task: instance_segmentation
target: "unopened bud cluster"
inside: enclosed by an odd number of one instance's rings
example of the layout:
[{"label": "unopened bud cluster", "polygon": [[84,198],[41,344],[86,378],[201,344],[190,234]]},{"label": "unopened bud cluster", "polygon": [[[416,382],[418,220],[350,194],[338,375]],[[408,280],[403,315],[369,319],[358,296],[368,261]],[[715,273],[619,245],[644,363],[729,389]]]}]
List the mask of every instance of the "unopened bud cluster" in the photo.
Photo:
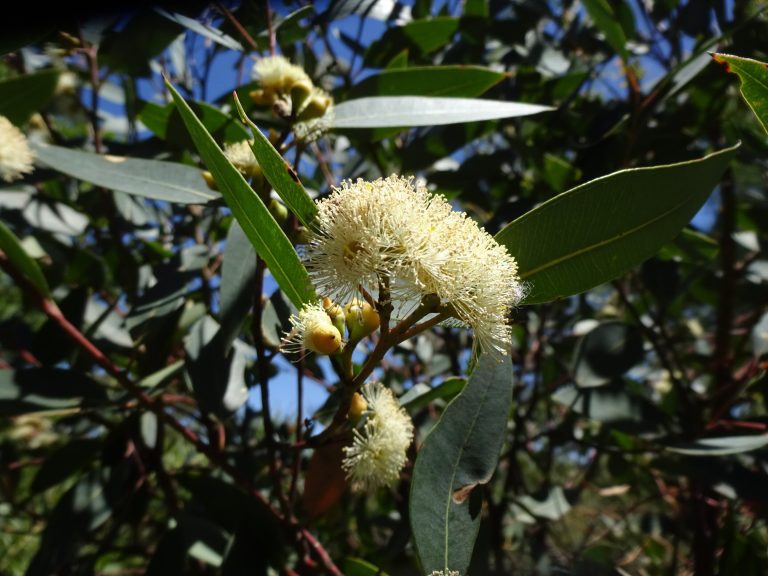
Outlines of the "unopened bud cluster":
[{"label": "unopened bud cluster", "polygon": [[290,319],[293,329],[286,336],[282,349],[286,351],[298,351],[302,349],[322,355],[331,355],[341,350],[344,344],[343,337],[346,331],[348,343],[354,344],[374,332],[380,326],[379,314],[368,302],[352,299],[344,308],[325,297],[323,301],[306,305],[299,311],[298,315],[292,315]]},{"label": "unopened bud cluster", "polygon": [[315,86],[310,78],[302,68],[290,63],[284,56],[274,55],[261,58],[254,64],[254,76],[260,81],[260,88],[249,93],[252,99],[257,105],[270,105],[278,116],[293,119],[298,122],[306,122],[322,117],[333,103],[332,98],[323,90]]}]

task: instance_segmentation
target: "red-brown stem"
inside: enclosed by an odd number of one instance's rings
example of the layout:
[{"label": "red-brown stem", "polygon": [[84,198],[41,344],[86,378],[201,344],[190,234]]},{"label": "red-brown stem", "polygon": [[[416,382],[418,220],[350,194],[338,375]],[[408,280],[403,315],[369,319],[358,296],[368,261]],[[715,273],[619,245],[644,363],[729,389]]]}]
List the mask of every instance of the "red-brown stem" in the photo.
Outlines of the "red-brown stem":
[{"label": "red-brown stem", "polygon": [[301,467],[301,456],[303,441],[303,387],[304,365],[304,360],[302,357],[297,366],[297,404],[296,429],[296,443],[294,449],[294,458],[291,482],[288,498],[290,502],[294,502],[295,498],[298,479]]},{"label": "red-brown stem", "polygon": [[276,37],[272,22],[272,14],[268,0],[265,4],[265,14],[267,26],[270,52],[272,55],[276,55],[277,52],[276,47]]},{"label": "red-brown stem", "polygon": [[307,529],[301,528],[300,533],[301,535],[313,551],[321,561],[328,572],[334,576],[344,576],[335,565],[324,548]]},{"label": "red-brown stem", "polygon": [[217,9],[225,16],[254,51],[258,51],[258,46],[254,39],[231,12],[219,2],[215,3]]}]

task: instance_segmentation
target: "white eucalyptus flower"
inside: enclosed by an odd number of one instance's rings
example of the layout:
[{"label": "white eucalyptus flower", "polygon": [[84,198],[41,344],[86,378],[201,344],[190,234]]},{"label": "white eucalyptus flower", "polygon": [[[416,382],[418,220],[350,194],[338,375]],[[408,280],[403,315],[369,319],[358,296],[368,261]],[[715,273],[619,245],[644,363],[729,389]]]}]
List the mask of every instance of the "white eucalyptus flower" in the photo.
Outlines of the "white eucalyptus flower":
[{"label": "white eucalyptus flower", "polygon": [[455,211],[443,196],[429,194],[424,186],[414,185],[413,179],[391,176],[373,181],[343,182],[341,188],[335,188],[329,197],[319,202],[316,226],[305,253],[309,272],[318,291],[341,301],[351,300],[360,287],[376,297],[380,283],[387,284],[395,308],[407,308],[428,295],[437,295],[441,305],[450,309],[455,317],[471,327],[484,351],[498,356],[506,354],[511,342],[511,328],[508,323],[508,315],[524,296],[524,286],[518,277],[516,260],[482,228],[464,213]]},{"label": "white eucalyptus flower", "polygon": [[223,151],[224,155],[232,164],[239,171],[245,176],[252,178],[261,175],[261,168],[253,152],[249,141],[244,140],[231,144],[225,144]]},{"label": "white eucalyptus flower", "polygon": [[6,182],[11,182],[33,171],[34,155],[23,133],[4,116],[0,116],[0,178]]},{"label": "white eucalyptus flower", "polygon": [[345,455],[342,465],[354,491],[372,491],[384,486],[389,486],[398,481],[402,469],[407,461],[407,450],[413,438],[413,426],[410,416],[399,405],[391,390],[379,383],[367,383],[362,390],[362,394],[367,404],[362,431],[356,428],[353,432],[353,441],[351,445],[344,448]]}]

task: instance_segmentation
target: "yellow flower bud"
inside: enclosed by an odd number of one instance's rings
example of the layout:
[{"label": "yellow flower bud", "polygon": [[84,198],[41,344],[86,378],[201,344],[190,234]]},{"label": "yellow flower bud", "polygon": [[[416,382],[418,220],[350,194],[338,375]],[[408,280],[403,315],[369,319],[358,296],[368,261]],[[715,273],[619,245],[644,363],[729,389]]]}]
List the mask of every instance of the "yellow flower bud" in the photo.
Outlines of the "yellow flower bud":
[{"label": "yellow flower bud", "polygon": [[345,329],[345,315],[343,309],[339,305],[335,303],[328,297],[323,297],[323,308],[330,318],[332,323],[342,335]]},{"label": "yellow flower bud", "polygon": [[298,121],[304,121],[316,118],[322,117],[332,103],[332,98],[326,93],[319,89],[315,89],[314,93],[309,101],[301,110],[301,111],[297,116]]},{"label": "yellow flower bud", "polygon": [[308,98],[313,94],[313,87],[311,81],[307,80],[301,80],[295,83],[291,88],[290,92],[292,104],[292,114],[298,114],[303,107]]},{"label": "yellow flower bud", "polygon": [[368,408],[368,404],[364,397],[359,393],[355,392],[352,397],[348,414],[349,418],[353,425],[357,424],[357,423]]},{"label": "yellow flower bud", "polygon": [[350,340],[359,340],[375,331],[380,326],[380,318],[378,313],[367,301],[354,299],[345,307],[346,322]]},{"label": "yellow flower bud", "polygon": [[285,352],[301,352],[305,350],[325,355],[330,355],[340,350],[342,343],[342,336],[340,331],[331,323],[331,319],[324,309],[321,301],[304,305],[297,315],[292,315],[289,320],[294,328],[286,336],[280,348]]},{"label": "yellow flower bud", "polygon": [[306,348],[319,354],[328,355],[332,354],[338,350],[341,345],[341,335],[337,328],[331,324],[325,324],[319,323],[310,327],[304,335],[304,344]]},{"label": "yellow flower bud", "polygon": [[288,210],[284,204],[273,198],[270,201],[270,202],[268,207],[269,211],[276,221],[281,225],[285,223],[287,219],[289,214]]},{"label": "yellow flower bud", "polygon": [[214,179],[212,175],[208,170],[202,172],[202,176],[206,183],[208,187],[212,190],[218,190],[217,186]]}]

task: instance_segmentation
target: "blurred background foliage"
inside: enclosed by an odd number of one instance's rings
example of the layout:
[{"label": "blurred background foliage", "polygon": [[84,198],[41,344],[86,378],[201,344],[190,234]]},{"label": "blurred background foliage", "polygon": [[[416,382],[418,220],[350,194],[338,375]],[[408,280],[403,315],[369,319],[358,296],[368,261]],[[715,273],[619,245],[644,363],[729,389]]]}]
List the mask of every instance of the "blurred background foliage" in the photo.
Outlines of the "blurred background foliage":
[{"label": "blurred background foliage", "polygon": [[[761,2],[721,0],[443,1],[344,0],[272,3],[238,2],[135,5],[112,11],[58,7],[25,25],[5,21],[0,38],[0,111],[35,141],[77,150],[174,164],[94,164],[91,156],[47,156],[27,178],[0,188],[0,218],[43,272],[51,300],[23,273],[0,275],[0,571],[4,574],[324,574],[420,574],[407,519],[410,467],[396,489],[361,498],[348,492],[331,450],[314,459],[301,440],[324,425],[334,409],[334,371],[314,357],[288,364],[277,349],[291,309],[216,193],[204,186],[198,155],[162,81],[165,72],[221,145],[248,136],[233,110],[233,88],[256,123],[280,133],[285,123],[250,100],[252,58],[277,47],[339,102],[355,97],[412,94],[478,97],[556,106],[543,116],[409,129],[337,129],[308,144],[296,167],[307,190],[320,196],[344,178],[413,174],[477,219],[492,234],[534,206],[580,183],[626,168],[684,161],[742,141],[742,146],[706,205],[680,236],[627,275],[577,296],[516,309],[513,406],[498,468],[484,491],[485,505],[470,574],[615,575],[768,573],[766,361],[768,350],[767,198],[768,148],[766,133],[739,95],[738,80],[707,54],[719,51],[767,61],[768,22]],[[464,382],[472,340],[465,330],[439,328],[399,347],[382,364],[379,376],[401,394],[417,426],[416,448]],[[288,216],[285,230],[296,233],[296,220]]]}]

